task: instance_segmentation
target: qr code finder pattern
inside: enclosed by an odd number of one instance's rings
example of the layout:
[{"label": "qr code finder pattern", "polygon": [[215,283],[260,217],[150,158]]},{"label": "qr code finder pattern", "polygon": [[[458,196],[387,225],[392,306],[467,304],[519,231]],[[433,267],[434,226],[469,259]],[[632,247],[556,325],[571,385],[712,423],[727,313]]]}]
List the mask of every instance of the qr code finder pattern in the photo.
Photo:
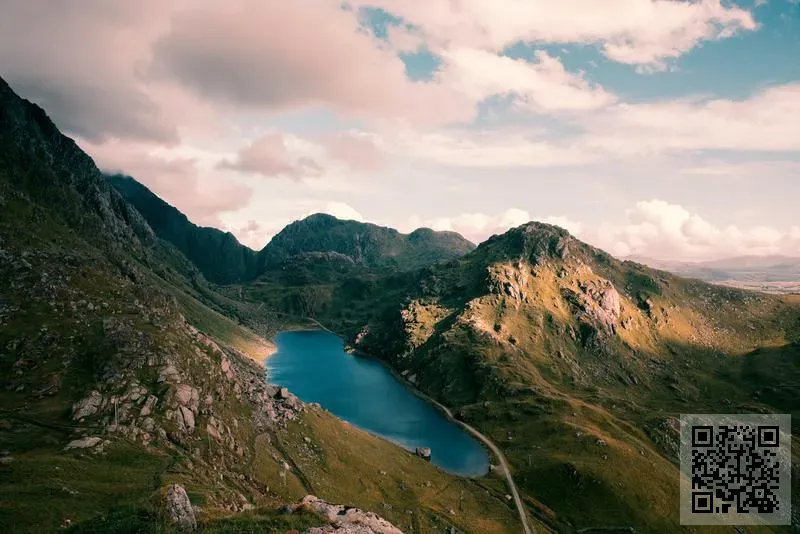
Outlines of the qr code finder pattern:
[{"label": "qr code finder pattern", "polygon": [[716,498],[716,504],[705,509],[694,508],[694,513],[774,513],[781,509],[777,492],[779,488],[780,466],[777,453],[780,433],[777,426],[724,425],[719,427],[707,426],[692,426],[691,470],[693,491],[712,493]]}]

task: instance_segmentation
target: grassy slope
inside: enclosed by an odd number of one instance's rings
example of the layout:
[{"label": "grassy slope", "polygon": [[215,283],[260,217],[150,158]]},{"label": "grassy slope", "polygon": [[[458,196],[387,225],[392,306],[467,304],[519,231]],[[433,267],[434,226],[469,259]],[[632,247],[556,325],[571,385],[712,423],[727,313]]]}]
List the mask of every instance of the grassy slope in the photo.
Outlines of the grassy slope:
[{"label": "grassy slope", "polygon": [[[361,348],[386,357],[396,368],[417,374],[421,388],[455,407],[460,416],[492,437],[502,447],[514,467],[516,479],[526,493],[532,510],[541,518],[554,517],[561,529],[629,525],[645,532],[678,531],[678,470],[669,444],[675,442],[666,421],[682,413],[778,411],[800,415],[800,350],[797,345],[800,310],[796,304],[778,298],[711,286],[619,262],[573,243],[571,259],[544,255],[536,267],[487,247],[435,271],[410,292],[418,298],[405,302],[403,318],[395,310],[371,320],[371,335]],[[571,304],[570,295],[609,279],[621,293],[621,315],[616,335],[598,338]]]},{"label": "grassy slope", "polygon": [[[124,531],[137,525],[145,529],[169,530],[152,504],[164,486],[175,481],[186,485],[193,502],[201,507],[204,531],[275,531],[310,524],[311,519],[279,515],[274,510],[312,491],[329,500],[366,508],[401,524],[409,519],[424,529],[453,524],[468,532],[515,532],[515,515],[491,480],[476,483],[448,475],[398,447],[353,428],[323,412],[313,411],[287,429],[258,434],[247,426],[249,405],[234,402],[216,406],[220,417],[242,421],[240,437],[250,443],[253,452],[244,464],[219,468],[202,430],[198,434],[199,457],[189,448],[146,447],[117,435],[103,455],[61,452],[62,446],[82,432],[69,418],[69,406],[92,388],[98,373],[117,351],[103,335],[104,319],[130,319],[151,351],[183,351],[179,335],[167,322],[152,322],[142,310],[158,309],[173,296],[188,321],[217,341],[260,361],[274,348],[268,341],[201,303],[180,286],[160,278],[142,265],[135,266],[138,282],[132,282],[94,248],[34,207],[12,201],[5,204],[0,220],[1,245],[16,261],[4,264],[0,277],[11,290],[3,292],[2,303],[14,311],[5,316],[0,341],[2,347],[20,346],[0,357],[0,376],[4,377],[0,391],[0,449],[7,449],[14,460],[0,467],[0,524],[5,532],[48,532],[70,518],[78,532]],[[222,506],[240,493],[259,508],[243,517],[233,516]],[[36,231],[14,232],[19,220],[37,217]],[[284,460],[293,465],[284,487],[280,473]],[[55,378],[59,386],[54,394],[39,395]],[[69,304],[83,300],[98,307],[92,311],[78,303],[74,311]],[[18,263],[24,252],[28,267],[22,273]],[[216,302],[231,306],[236,304],[220,295]],[[31,357],[16,365],[22,350]],[[251,308],[241,313],[255,322]],[[54,281],[55,291],[40,281]],[[192,353],[188,349],[184,357],[191,363]],[[458,502],[463,490],[463,508]],[[301,438],[308,435],[312,446]]]}]

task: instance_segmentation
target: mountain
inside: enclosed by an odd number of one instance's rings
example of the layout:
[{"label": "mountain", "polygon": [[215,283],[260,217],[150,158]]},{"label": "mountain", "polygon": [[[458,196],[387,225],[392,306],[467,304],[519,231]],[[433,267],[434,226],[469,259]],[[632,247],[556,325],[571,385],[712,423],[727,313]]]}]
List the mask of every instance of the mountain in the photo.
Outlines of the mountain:
[{"label": "mountain", "polygon": [[384,269],[411,270],[439,261],[455,258],[472,250],[474,245],[455,232],[438,232],[425,228],[416,230],[410,234],[402,234],[396,230],[372,224],[349,220],[341,220],[326,214],[315,214],[290,224],[275,236],[258,254],[261,271],[277,268],[283,263],[299,255],[311,253],[335,253],[349,258],[354,264],[371,269]]},{"label": "mountain", "polygon": [[256,274],[256,252],[243,245],[230,233],[207,227],[200,227],[194,224],[181,212],[161,199],[133,178],[124,175],[116,174],[107,176],[110,183],[125,199],[139,211],[158,237],[172,244],[190,260],[208,280],[218,284],[227,284],[245,281],[254,278]]},{"label": "mountain", "polygon": [[239,243],[233,235],[213,228],[197,226],[178,210],[161,199],[132,177],[117,174],[107,176],[109,182],[143,217],[158,237],[172,244],[190,260],[208,280],[217,284],[230,284],[248,282],[267,271],[279,269],[295,272],[302,271],[313,277],[319,275],[325,278],[327,273],[342,272],[337,265],[343,261],[356,270],[371,269],[388,269],[411,270],[432,263],[457,257],[473,249],[474,245],[455,232],[436,232],[424,227],[406,235],[389,228],[367,223],[341,220],[327,214],[315,214],[290,224],[280,232],[258,253]]},{"label": "mountain", "polygon": [[460,418],[484,432],[504,450],[533,514],[564,531],[613,526],[632,527],[638,532],[680,532],[678,513],[677,419],[681,413],[728,413],[769,412],[800,414],[800,302],[794,299],[711,285],[617,259],[574,238],[564,229],[538,223],[529,223],[494,236],[463,257],[419,271],[394,297],[376,296],[361,309],[370,311],[341,325],[358,350],[383,359],[417,388],[450,406]]},{"label": "mountain", "polygon": [[[360,520],[385,525],[374,513],[397,525],[413,524],[416,531],[453,530],[517,533],[516,517],[499,491],[447,474],[397,446],[344,423],[316,405],[309,405],[265,381],[263,359],[276,349],[267,338],[280,328],[308,327],[308,323],[291,317],[279,319],[270,309],[220,294],[172,242],[162,238],[71,140],[60,133],[41,108],[19,97],[0,79],[0,495],[0,524],[3,532],[176,532],[195,525],[204,532],[288,532],[320,527],[336,532],[334,520]],[[167,212],[166,228],[176,220],[179,230],[181,218]],[[302,496],[313,493],[329,502]],[[347,509],[327,503],[347,502]]]}]

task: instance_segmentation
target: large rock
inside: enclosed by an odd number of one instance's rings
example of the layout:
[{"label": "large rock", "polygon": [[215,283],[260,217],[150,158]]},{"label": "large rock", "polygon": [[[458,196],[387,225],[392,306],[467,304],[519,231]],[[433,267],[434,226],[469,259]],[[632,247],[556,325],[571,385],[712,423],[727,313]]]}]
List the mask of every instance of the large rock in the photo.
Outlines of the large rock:
[{"label": "large rock", "polygon": [[415,454],[420,457],[427,460],[430,460],[432,452],[430,448],[426,447],[417,447],[415,451]]},{"label": "large rock", "polygon": [[181,527],[186,529],[195,530],[197,526],[193,508],[186,492],[182,486],[174,484],[167,489],[166,496],[166,502],[167,512],[172,521]]},{"label": "large rock", "polygon": [[306,534],[402,534],[402,531],[384,519],[371,512],[367,512],[360,509],[331,504],[312,495],[307,495],[301,502],[299,507],[316,514],[328,521],[331,525],[323,527],[316,527],[308,530]]},{"label": "large rock", "polygon": [[147,398],[140,412],[140,416],[145,417],[149,416],[151,414],[154,407],[158,400],[156,396],[151,395],[147,397]]},{"label": "large rock", "polygon": [[92,415],[98,411],[104,399],[102,395],[97,391],[91,391],[89,396],[75,403],[72,408],[73,415],[73,419],[80,420]]},{"label": "large rock", "polygon": [[181,406],[187,407],[191,410],[196,413],[198,409],[199,401],[199,391],[195,388],[187,384],[179,384],[176,388],[174,395],[174,399],[177,404]]},{"label": "large rock", "polygon": [[188,408],[184,406],[180,406],[180,411],[185,429],[189,432],[193,431],[195,427],[195,420],[193,412]]},{"label": "large rock", "polygon": [[74,440],[67,444],[64,448],[65,451],[75,449],[83,449],[92,448],[100,444],[103,440],[99,437],[94,436],[90,437],[86,437]]}]

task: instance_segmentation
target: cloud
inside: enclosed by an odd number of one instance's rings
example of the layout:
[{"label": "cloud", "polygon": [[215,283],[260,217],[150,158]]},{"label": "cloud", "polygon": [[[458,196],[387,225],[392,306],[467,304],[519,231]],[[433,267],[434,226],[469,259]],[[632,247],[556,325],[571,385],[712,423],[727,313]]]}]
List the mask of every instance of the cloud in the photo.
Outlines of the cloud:
[{"label": "cloud", "polygon": [[500,213],[491,215],[479,212],[465,213],[450,217],[441,217],[423,220],[417,217],[412,217],[405,229],[409,231],[419,227],[426,227],[436,230],[457,232],[469,240],[476,243],[483,241],[492,235],[502,233],[511,228],[528,222],[532,219],[527,211],[516,208],[510,208]]},{"label": "cloud", "polygon": [[233,160],[222,160],[219,165],[220,168],[233,170],[245,173],[258,174],[266,178],[281,177],[288,177],[294,179],[301,179],[307,177],[318,177],[323,171],[320,165],[314,160],[308,157],[293,157],[287,148],[283,133],[273,132],[265,135],[241,149]]},{"label": "cloud", "polygon": [[418,123],[467,120],[474,114],[472,103],[457,98],[438,84],[411,81],[405,76],[405,64],[393,51],[379,45],[376,39],[360,28],[357,14],[341,8],[338,2],[318,2],[308,3],[247,0],[236,0],[220,6],[181,11],[173,17],[170,31],[156,42],[153,75],[178,81],[204,97],[229,104],[277,111],[327,106],[340,112],[367,117],[398,118]]},{"label": "cloud", "polygon": [[598,86],[593,86],[581,76],[567,72],[559,59],[542,50],[534,52],[535,62],[528,62],[522,59],[515,59],[478,49],[460,48],[442,52],[442,58],[445,64],[438,77],[439,81],[465,94],[473,101],[479,102],[491,96],[510,95],[518,107],[532,111],[551,112],[574,110],[589,110],[604,107],[613,103],[616,97]]},{"label": "cloud", "polygon": [[635,104],[618,104],[583,118],[582,125],[586,130],[583,142],[588,149],[597,149],[620,155],[638,155],[665,152],[720,149],[725,150],[770,151],[800,151],[800,121],[795,120],[800,114],[800,83],[790,83],[766,88],[745,99],[698,98]]},{"label": "cloud", "polygon": [[591,224],[574,220],[565,216],[552,216],[533,217],[525,210],[513,208],[494,214],[475,212],[425,220],[413,216],[408,222],[406,229],[425,226],[438,230],[456,231],[476,243],[480,243],[492,235],[501,233],[532,220],[563,227],[580,239],[619,257],[633,255],[653,258],[690,261],[715,259],[743,255],[763,255],[782,254],[800,257],[800,225],[783,230],[763,225],[741,228],[735,225],[720,227],[679,205],[656,199],[637,202],[633,207],[625,211],[620,221],[607,220]]},{"label": "cloud", "polygon": [[490,130],[478,131],[466,129],[454,129],[444,130],[437,133],[425,133],[409,131],[398,133],[392,149],[413,159],[419,159],[447,166],[482,168],[532,168],[583,165],[597,161],[602,157],[598,150],[581,146],[571,141],[550,141],[544,133],[513,128],[501,128]]},{"label": "cloud", "polygon": [[720,227],[681,206],[660,200],[652,200],[639,202],[626,212],[624,223],[605,223],[588,228],[578,236],[618,256],[638,255],[659,259],[688,260],[703,260],[742,255],[764,255],[777,254],[800,255],[800,233],[796,226],[784,231],[764,225],[741,228],[735,225]]},{"label": "cloud", "polygon": [[247,206],[251,200],[253,192],[248,186],[213,175],[204,174],[198,167],[196,160],[188,158],[177,158],[167,159],[154,154],[147,145],[135,145],[113,141],[97,145],[85,140],[78,140],[81,147],[93,157],[99,168],[109,173],[123,173],[131,176],[200,225],[218,227],[222,225],[220,215],[226,212],[235,211]]},{"label": "cloud", "polygon": [[608,0],[601,2],[590,0],[542,0],[534,2],[515,0],[497,0],[490,2],[482,0],[433,0],[424,2],[403,0],[356,0],[354,4],[377,6],[419,29],[431,46],[440,49],[466,47],[498,52],[519,42],[530,43],[593,44],[614,61],[631,64],[659,64],[682,55],[705,41],[727,38],[743,31],[753,31],[758,27],[749,11],[718,0]]},{"label": "cloud", "polygon": [[329,138],[326,143],[327,154],[330,158],[343,162],[355,170],[371,172],[377,171],[385,167],[387,163],[386,153],[380,148],[370,134],[351,132],[342,132]]},{"label": "cloud", "polygon": [[43,106],[59,127],[96,143],[113,137],[160,143],[178,143],[179,126],[204,118],[210,111],[186,93],[169,86],[155,84],[141,76],[140,67],[150,61],[150,42],[167,26],[170,7],[176,4],[174,0],[143,0],[134,4],[120,0],[88,0],[76,3],[50,2],[39,0],[9,0],[4,2],[0,19],[0,72],[16,91]]},{"label": "cloud", "polygon": [[388,142],[395,154],[449,166],[481,168],[531,168],[593,165],[605,161],[630,161],[637,158],[645,158],[653,163],[658,156],[683,157],[685,161],[678,163],[684,173],[746,175],[748,169],[754,173],[793,170],[797,165],[777,158],[769,163],[734,164],[730,162],[692,166],[688,164],[696,151],[760,152],[771,153],[800,151],[800,92],[800,82],[764,88],[747,98],[738,99],[704,98],[700,97],[644,103],[618,103],[572,116],[563,116],[571,131],[556,134],[553,130],[528,126],[501,126],[479,130],[472,128],[448,128],[429,133],[411,130],[398,130]]}]

